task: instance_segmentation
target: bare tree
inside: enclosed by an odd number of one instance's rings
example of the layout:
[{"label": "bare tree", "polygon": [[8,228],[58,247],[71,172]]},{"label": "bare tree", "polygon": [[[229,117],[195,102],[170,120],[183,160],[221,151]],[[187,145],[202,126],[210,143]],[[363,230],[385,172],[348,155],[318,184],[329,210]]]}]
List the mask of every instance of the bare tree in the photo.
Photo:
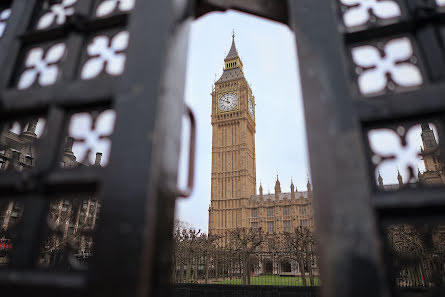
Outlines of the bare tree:
[{"label": "bare tree", "polygon": [[299,227],[294,229],[294,232],[284,233],[284,245],[290,257],[294,259],[298,263],[300,270],[303,285],[305,286],[308,285],[306,278],[306,268],[309,273],[310,285],[314,287],[315,282],[312,268],[316,261],[316,243],[315,238],[313,234],[308,228],[304,227]]},{"label": "bare tree", "polygon": [[238,228],[229,232],[229,243],[239,254],[241,262],[242,272],[242,280],[243,284],[250,284],[250,273],[251,263],[253,259],[253,255],[258,251],[258,249],[263,242],[265,237],[260,228],[251,229],[243,228]]}]

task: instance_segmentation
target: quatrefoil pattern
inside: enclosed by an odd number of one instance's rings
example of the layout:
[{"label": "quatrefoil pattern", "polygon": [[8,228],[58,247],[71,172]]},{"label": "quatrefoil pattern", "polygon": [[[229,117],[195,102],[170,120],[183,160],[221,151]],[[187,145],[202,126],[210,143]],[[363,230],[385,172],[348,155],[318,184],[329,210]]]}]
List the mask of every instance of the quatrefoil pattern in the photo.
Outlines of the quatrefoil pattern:
[{"label": "quatrefoil pattern", "polygon": [[115,76],[123,73],[125,67],[126,55],[124,52],[127,49],[129,41],[129,34],[127,31],[123,31],[110,38],[107,36],[103,35],[95,37],[88,46],[87,51],[89,58],[85,63],[81,71],[81,79],[87,80],[95,78],[102,72]]},{"label": "quatrefoil pattern", "polygon": [[2,37],[6,28],[7,22],[10,16],[12,11],[8,8],[9,9],[5,9],[1,11],[0,12],[0,38]]},{"label": "quatrefoil pattern", "polygon": [[74,14],[74,5],[78,0],[64,0],[60,3],[56,3],[51,5],[48,11],[42,15],[37,23],[37,29],[40,30],[46,29],[55,24],[59,25],[63,25],[66,21],[68,17]]},{"label": "quatrefoil pattern", "polygon": [[[422,74],[416,64],[418,59],[413,55],[413,47],[409,38],[404,37],[402,38],[394,39],[384,44],[382,52],[373,45],[368,45],[352,48],[352,57],[354,62],[357,66],[355,71],[358,75],[358,85],[361,93],[365,95],[381,92],[387,87],[394,90],[395,84],[402,88],[420,86],[423,82]],[[388,77],[392,81],[388,82]]]},{"label": "quatrefoil pattern", "polygon": [[[400,126],[394,130],[388,128],[376,129],[369,131],[368,136],[370,147],[373,152],[372,161],[376,167],[376,178],[381,172],[384,179],[391,178],[395,179],[397,173],[397,169],[399,169],[405,183],[409,182],[410,176],[415,178],[417,169],[424,169],[424,165],[421,157],[421,146],[423,145],[421,135],[422,130],[419,124],[407,128]],[[390,176],[383,176],[383,173],[390,174]],[[436,129],[434,125],[430,124],[433,129]]]},{"label": "quatrefoil pattern", "polygon": [[52,46],[45,52],[43,48],[37,47],[30,50],[27,55],[25,62],[25,69],[20,76],[17,87],[20,90],[29,88],[37,81],[40,86],[46,86],[54,84],[57,80],[59,76],[59,68],[57,64],[61,61],[65,54],[66,50],[66,45],[63,43],[57,43]]},{"label": "quatrefoil pattern", "polygon": [[84,163],[88,160],[90,164],[94,164],[95,158],[95,154],[99,152],[103,154],[103,164],[107,164],[111,143],[109,138],[113,132],[115,119],[115,112],[112,110],[106,110],[95,116],[89,113],[80,113],[74,114],[71,118],[69,128],[69,136],[74,138],[73,152],[76,157],[78,162]]},{"label": "quatrefoil pattern", "polygon": [[103,17],[107,16],[111,14],[117,9],[123,12],[127,12],[133,9],[134,8],[135,0],[103,0],[98,6],[96,12],[96,16],[99,17]]},{"label": "quatrefoil pattern", "polygon": [[399,5],[397,2],[390,0],[339,0],[346,8],[344,9],[343,18],[344,24],[348,27],[354,27],[362,25],[367,23],[367,22],[375,20],[375,16],[379,19],[389,19],[396,18],[401,16],[401,10]]}]

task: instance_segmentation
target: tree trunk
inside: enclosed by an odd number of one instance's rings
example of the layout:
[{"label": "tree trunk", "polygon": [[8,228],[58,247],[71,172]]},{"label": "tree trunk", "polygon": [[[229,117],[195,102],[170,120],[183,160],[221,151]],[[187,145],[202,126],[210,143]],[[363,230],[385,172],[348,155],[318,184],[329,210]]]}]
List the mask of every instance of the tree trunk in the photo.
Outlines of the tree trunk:
[{"label": "tree trunk", "polygon": [[249,255],[247,259],[246,263],[247,261],[246,270],[247,280],[247,284],[249,285],[251,284],[250,271],[250,258]]},{"label": "tree trunk", "polygon": [[173,277],[172,281],[173,283],[177,283],[177,272],[176,257],[174,257],[172,261],[173,262],[172,265],[173,268],[172,271],[173,272],[172,279]]},{"label": "tree trunk", "polygon": [[309,274],[310,280],[310,284],[311,286],[315,286],[314,275],[313,276],[312,265],[312,260],[309,260],[308,264]]},{"label": "tree trunk", "polygon": [[310,254],[308,257],[308,267],[310,280],[310,284],[311,286],[315,286],[314,277],[312,269],[312,257]]},{"label": "tree trunk", "polygon": [[244,259],[243,264],[243,274],[242,272],[243,278],[243,285],[246,285],[248,281],[247,274],[248,274],[247,271],[247,259]]},{"label": "tree trunk", "polygon": [[215,271],[215,278],[217,282],[218,280],[219,273],[218,275],[219,264],[218,266],[219,261],[217,260],[220,260],[215,257],[215,269],[214,267]]},{"label": "tree trunk", "polygon": [[209,268],[209,261],[208,257],[209,258],[207,254],[205,257],[205,284],[209,283],[208,282]]},{"label": "tree trunk", "polygon": [[194,281],[196,277],[196,260],[193,256],[192,258],[191,265],[191,276],[190,278],[191,282],[195,282]]},{"label": "tree trunk", "polygon": [[188,258],[188,262],[186,268],[186,276],[185,281],[188,282],[190,281],[190,274],[191,270],[190,272],[191,266],[191,260],[192,259]]},{"label": "tree trunk", "polygon": [[299,262],[301,276],[302,280],[302,284],[303,286],[307,286],[306,279],[304,264],[304,261],[302,257],[300,257]]}]

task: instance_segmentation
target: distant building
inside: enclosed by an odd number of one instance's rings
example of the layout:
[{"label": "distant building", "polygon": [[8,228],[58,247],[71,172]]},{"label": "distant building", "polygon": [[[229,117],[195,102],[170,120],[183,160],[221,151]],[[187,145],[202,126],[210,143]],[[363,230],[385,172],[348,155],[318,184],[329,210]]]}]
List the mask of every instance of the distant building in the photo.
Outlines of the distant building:
[{"label": "distant building", "polygon": [[444,172],[443,163],[441,160],[439,146],[433,131],[428,123],[422,123],[421,126],[422,130],[421,134],[423,145],[421,152],[425,167],[425,172],[421,173],[419,171],[418,175],[419,181],[426,184],[445,184],[445,176]]},{"label": "distant building", "polygon": [[[42,249],[41,264],[50,265],[63,261],[64,251],[69,241],[77,243],[77,257],[86,257],[91,253],[92,241],[91,235],[86,236],[83,231],[94,229],[100,210],[100,204],[93,196],[86,199],[80,198],[67,200],[61,199],[55,200],[50,203],[49,215],[48,219],[52,222],[52,227],[58,231],[50,233]],[[36,156],[34,145],[37,139],[36,130],[38,119],[30,121],[22,131],[18,133],[5,129],[0,135],[0,147],[5,149],[0,151],[0,173],[8,170],[22,172],[30,169],[35,166]],[[3,200],[0,204],[0,242],[5,243],[0,246],[0,265],[5,264],[9,261],[7,250],[14,247],[14,241],[12,237],[12,230],[20,221],[22,214],[26,210],[20,202],[13,200],[8,202]],[[60,167],[68,168],[85,165],[76,161],[72,148],[74,139],[67,137],[63,154],[60,161]],[[102,154],[97,152],[95,166],[100,166]]]}]

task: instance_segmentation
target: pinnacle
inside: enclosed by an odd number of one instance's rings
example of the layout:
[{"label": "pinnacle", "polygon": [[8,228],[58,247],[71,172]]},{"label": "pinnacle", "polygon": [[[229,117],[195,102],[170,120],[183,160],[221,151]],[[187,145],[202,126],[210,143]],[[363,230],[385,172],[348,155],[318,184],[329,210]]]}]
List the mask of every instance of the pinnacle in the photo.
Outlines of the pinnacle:
[{"label": "pinnacle", "polygon": [[235,42],[234,35],[232,35],[232,44],[228,54],[227,55],[225,59],[225,60],[229,60],[234,59],[239,57],[236,47]]}]

